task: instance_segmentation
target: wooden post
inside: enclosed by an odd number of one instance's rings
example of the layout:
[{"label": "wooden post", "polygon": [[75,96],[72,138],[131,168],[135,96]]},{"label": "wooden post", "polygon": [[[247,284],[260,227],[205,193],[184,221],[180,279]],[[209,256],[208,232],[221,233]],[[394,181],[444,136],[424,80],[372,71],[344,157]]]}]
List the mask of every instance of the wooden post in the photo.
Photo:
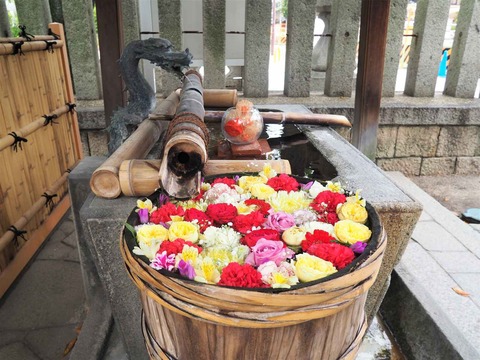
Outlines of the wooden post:
[{"label": "wooden post", "polygon": [[359,55],[358,60],[358,71],[356,87],[355,106],[355,110],[352,137],[352,143],[362,152],[373,161],[375,157],[377,142],[377,132],[378,128],[385,52],[390,0],[362,0]]},{"label": "wooden post", "polygon": [[123,91],[123,82],[120,76],[118,65],[118,61],[123,49],[123,30],[121,0],[103,0],[97,2],[97,11],[98,31],[101,63],[102,83],[104,102],[106,125],[110,125],[110,120],[113,113],[118,107],[126,106],[126,92]]}]

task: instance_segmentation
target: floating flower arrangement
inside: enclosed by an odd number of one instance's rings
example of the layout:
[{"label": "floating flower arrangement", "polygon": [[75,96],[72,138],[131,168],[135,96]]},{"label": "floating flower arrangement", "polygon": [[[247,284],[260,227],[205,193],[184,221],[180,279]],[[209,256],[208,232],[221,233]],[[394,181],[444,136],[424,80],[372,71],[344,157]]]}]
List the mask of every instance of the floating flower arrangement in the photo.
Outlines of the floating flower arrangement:
[{"label": "floating flower arrangement", "polygon": [[261,173],[220,177],[202,183],[200,195],[191,200],[170,199],[166,194],[160,193],[143,200],[138,200],[136,212],[125,226],[136,241],[132,252],[146,261],[154,269],[179,277],[205,283],[228,287],[288,289],[342,273],[352,268],[362,255],[368,251],[367,247],[372,236],[365,200],[361,198],[360,191],[349,192],[340,183],[311,181],[307,179],[277,173],[266,165]]}]

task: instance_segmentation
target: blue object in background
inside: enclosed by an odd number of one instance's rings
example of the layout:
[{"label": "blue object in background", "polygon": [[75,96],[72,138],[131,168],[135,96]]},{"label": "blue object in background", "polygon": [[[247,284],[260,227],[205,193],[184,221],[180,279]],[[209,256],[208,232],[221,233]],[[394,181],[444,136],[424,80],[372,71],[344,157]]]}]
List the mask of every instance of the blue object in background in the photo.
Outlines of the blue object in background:
[{"label": "blue object in background", "polygon": [[480,223],[480,208],[470,208],[466,210],[462,215],[463,220],[470,223]]},{"label": "blue object in background", "polygon": [[447,69],[448,54],[448,50],[445,49],[443,52],[442,57],[439,68],[438,75],[440,77],[446,77]]}]

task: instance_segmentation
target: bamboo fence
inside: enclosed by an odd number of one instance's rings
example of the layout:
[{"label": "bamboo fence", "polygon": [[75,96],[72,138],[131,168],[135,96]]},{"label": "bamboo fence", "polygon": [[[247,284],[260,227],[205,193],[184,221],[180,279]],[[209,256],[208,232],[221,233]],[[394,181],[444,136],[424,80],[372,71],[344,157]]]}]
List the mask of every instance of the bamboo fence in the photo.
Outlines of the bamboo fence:
[{"label": "bamboo fence", "polygon": [[54,23],[49,27],[59,38],[52,36],[37,36],[29,41],[21,38],[0,38],[0,131],[0,162],[2,170],[0,174],[0,297],[2,296],[68,208],[67,183],[68,173],[82,157],[77,118],[74,108],[74,97],[62,25]]}]

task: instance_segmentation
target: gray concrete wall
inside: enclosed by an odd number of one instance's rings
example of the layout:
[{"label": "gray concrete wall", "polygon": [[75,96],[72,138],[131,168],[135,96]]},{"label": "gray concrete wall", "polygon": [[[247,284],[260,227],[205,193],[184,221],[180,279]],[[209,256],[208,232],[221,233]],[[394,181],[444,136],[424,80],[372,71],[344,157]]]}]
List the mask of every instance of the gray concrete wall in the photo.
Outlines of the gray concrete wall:
[{"label": "gray concrete wall", "polygon": [[327,68],[324,93],[328,96],[337,97],[351,97],[353,89],[353,74],[355,67],[356,51],[358,40],[361,1],[355,0],[344,0],[342,1],[333,1],[330,23],[332,36],[328,53]]},{"label": "gray concrete wall", "polygon": [[419,0],[417,3],[413,33],[417,35],[412,41],[410,52],[410,59],[407,71],[407,75],[404,93],[411,96],[420,97],[433,97],[435,92],[435,88],[440,60],[442,53],[443,43],[448,17],[450,5],[450,0]]},{"label": "gray concrete wall", "polygon": [[444,94],[457,97],[466,98],[473,98],[476,90],[478,79],[480,76],[480,21],[480,2],[476,0],[462,0],[459,12],[452,51],[448,68]]},{"label": "gray concrete wall", "polygon": [[17,12],[20,25],[25,25],[28,33],[36,35],[42,35],[47,34],[48,28],[48,24],[52,22],[52,18],[50,12],[50,8],[48,0],[39,0],[31,1],[19,0],[15,0],[15,4]]},{"label": "gray concrete wall", "polygon": [[100,69],[96,36],[94,28],[92,2],[88,0],[62,0],[62,4],[65,23],[65,30],[67,41],[68,50],[72,73],[74,88],[77,99],[100,99],[102,96]]},{"label": "gray concrete wall", "polygon": [[203,37],[204,41],[203,45],[204,77],[204,88],[225,88],[225,17],[226,5],[224,0],[203,0]]},{"label": "gray concrete wall", "polygon": [[296,1],[289,1],[288,6],[287,35],[285,69],[285,76],[284,95],[291,97],[307,97],[310,93],[311,63],[313,46],[313,35],[315,16],[315,10],[316,0],[300,0]]},{"label": "gray concrete wall", "polygon": [[0,37],[9,37],[11,36],[9,20],[8,16],[8,12],[7,10],[5,1],[0,1]]},{"label": "gray concrete wall", "polygon": [[268,71],[270,52],[270,27],[271,18],[264,15],[271,13],[272,2],[269,0],[247,0],[245,9],[246,13],[245,28],[245,50],[244,83],[244,95],[250,97],[268,97]]}]

